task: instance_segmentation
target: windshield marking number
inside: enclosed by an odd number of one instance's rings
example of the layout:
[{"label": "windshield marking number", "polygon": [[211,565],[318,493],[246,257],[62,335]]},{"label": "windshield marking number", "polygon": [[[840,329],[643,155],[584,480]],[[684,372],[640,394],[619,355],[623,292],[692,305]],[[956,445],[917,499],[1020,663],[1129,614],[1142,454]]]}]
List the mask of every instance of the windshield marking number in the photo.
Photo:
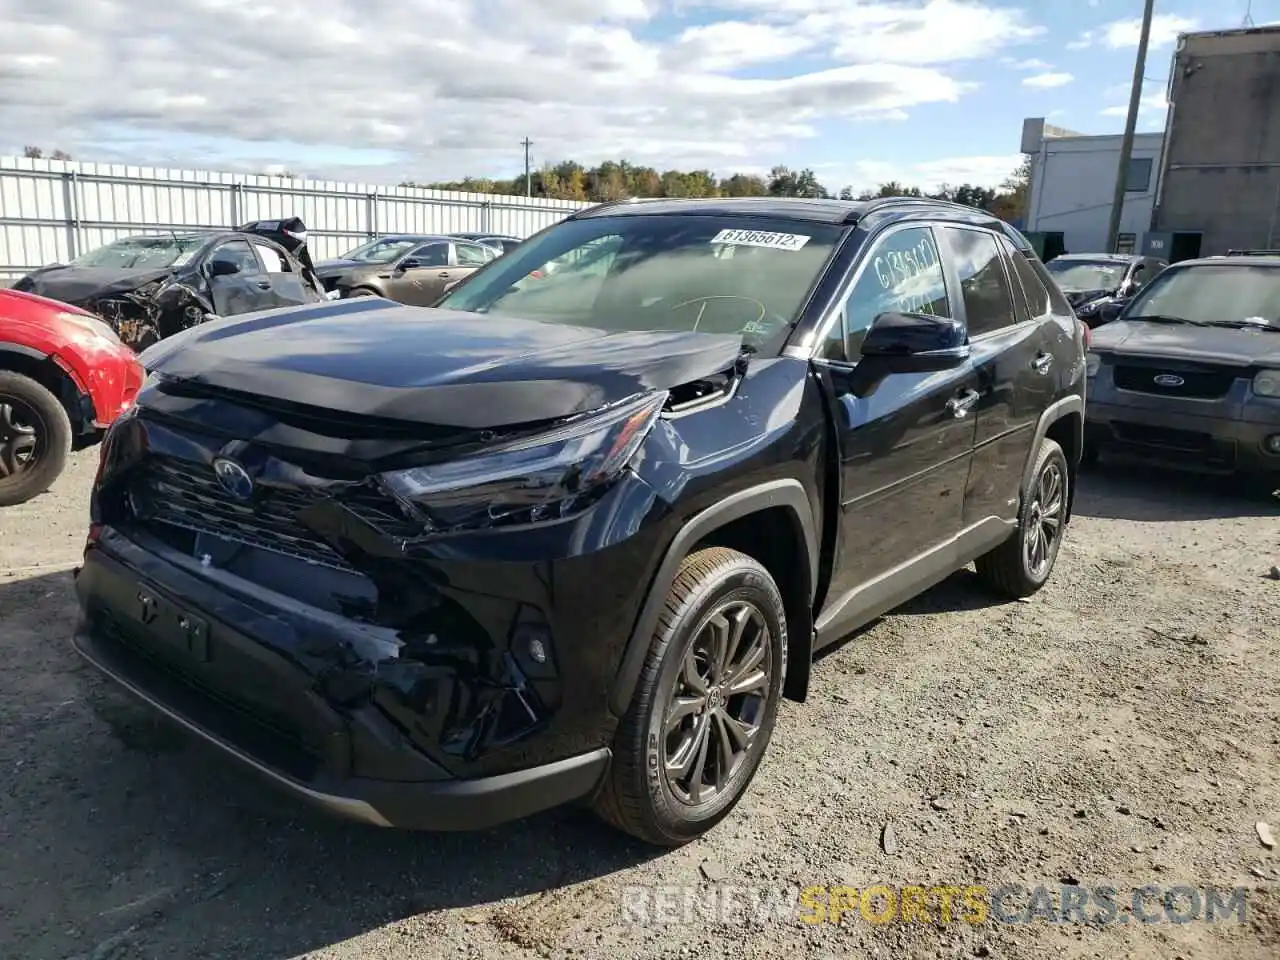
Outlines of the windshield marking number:
[{"label": "windshield marking number", "polygon": [[723,229],[711,239],[710,244],[724,244],[786,250],[799,250],[810,240],[810,236],[763,231],[756,231],[737,229]]}]

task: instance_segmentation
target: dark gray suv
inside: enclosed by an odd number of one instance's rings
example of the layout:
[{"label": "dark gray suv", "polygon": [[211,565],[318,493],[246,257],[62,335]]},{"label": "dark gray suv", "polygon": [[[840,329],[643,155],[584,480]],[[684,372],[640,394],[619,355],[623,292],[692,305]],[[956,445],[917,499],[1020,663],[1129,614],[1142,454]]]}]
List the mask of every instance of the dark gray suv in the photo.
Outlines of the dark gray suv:
[{"label": "dark gray suv", "polygon": [[1135,297],[1116,321],[1093,331],[1087,364],[1089,400],[1087,411],[1085,460],[1094,459],[1102,449],[1203,472],[1251,474],[1280,479],[1280,255],[1214,257],[1175,263]]}]

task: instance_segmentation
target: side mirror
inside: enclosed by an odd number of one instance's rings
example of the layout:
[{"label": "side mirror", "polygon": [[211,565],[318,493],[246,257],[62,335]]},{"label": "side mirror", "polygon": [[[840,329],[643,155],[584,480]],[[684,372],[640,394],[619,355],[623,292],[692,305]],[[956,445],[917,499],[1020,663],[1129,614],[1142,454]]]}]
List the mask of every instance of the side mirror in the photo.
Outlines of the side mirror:
[{"label": "side mirror", "polygon": [[401,270],[407,270],[423,267],[421,260],[417,258],[409,257],[401,261],[397,267]]},{"label": "side mirror", "polygon": [[210,277],[221,277],[230,276],[240,272],[239,265],[232,261],[226,260],[212,260],[209,265]]},{"label": "side mirror", "polygon": [[1098,321],[1094,326],[1113,321],[1117,318],[1127,305],[1127,301],[1123,300],[1110,300],[1102,305],[1097,312]]},{"label": "side mirror", "polygon": [[923,314],[888,312],[875,317],[859,348],[862,357],[895,373],[939,371],[952,368],[964,362],[970,354],[965,327],[959,320]]}]

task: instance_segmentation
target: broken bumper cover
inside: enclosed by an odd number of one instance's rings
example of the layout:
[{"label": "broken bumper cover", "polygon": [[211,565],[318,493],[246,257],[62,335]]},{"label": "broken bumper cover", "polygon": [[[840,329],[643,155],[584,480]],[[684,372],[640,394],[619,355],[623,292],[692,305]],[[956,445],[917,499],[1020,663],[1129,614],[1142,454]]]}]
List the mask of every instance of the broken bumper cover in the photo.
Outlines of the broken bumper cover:
[{"label": "broken bumper cover", "polygon": [[[164,715],[297,798],[342,817],[380,826],[439,831],[483,829],[593,795],[608,766],[611,753],[606,747],[529,768],[469,779],[455,778],[387,729],[375,716],[338,716],[307,693],[283,684],[288,669],[237,628],[202,609],[192,614],[128,565],[94,547],[76,577],[83,611],[72,643],[79,654],[109,678]],[[252,679],[241,703],[231,704],[185,666],[218,661]],[[263,716],[270,693],[278,693],[277,717],[291,720],[296,736],[281,735]],[[370,765],[392,774],[384,779],[351,774]],[[367,764],[360,750],[369,748],[377,755]],[[142,615],[125,612],[132,600]]]}]

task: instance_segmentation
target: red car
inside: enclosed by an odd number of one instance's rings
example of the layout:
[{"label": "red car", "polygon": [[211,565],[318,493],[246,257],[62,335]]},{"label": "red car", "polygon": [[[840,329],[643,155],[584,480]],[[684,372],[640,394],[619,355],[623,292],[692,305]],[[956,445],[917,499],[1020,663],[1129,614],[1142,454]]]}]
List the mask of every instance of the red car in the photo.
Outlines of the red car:
[{"label": "red car", "polygon": [[0,507],[21,503],[47,490],[63,469],[69,451],[96,442],[108,425],[130,407],[143,381],[143,370],[135,355],[106,323],[88,312],[51,299],[0,288]]}]

